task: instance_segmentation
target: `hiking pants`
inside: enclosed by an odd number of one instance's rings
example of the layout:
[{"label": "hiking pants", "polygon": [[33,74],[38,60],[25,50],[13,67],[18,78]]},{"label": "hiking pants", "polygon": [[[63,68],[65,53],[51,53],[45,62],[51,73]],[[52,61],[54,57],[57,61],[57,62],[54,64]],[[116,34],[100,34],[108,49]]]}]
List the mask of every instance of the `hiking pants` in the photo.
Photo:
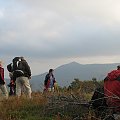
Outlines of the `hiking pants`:
[{"label": "hiking pants", "polygon": [[4,99],[8,99],[8,93],[5,83],[4,85],[0,84],[0,88],[2,92],[3,99],[6,98]]},{"label": "hiking pants", "polygon": [[19,98],[21,95],[21,93],[24,87],[25,91],[24,91],[28,98],[31,98],[31,91],[32,93],[31,89],[28,77],[22,77],[24,76],[16,78],[16,93]]}]

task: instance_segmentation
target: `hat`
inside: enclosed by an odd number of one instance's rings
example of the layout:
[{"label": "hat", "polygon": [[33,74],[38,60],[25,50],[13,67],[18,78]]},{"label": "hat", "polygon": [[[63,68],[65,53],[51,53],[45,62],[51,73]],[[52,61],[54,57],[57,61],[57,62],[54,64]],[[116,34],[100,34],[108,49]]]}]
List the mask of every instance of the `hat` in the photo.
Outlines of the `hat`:
[{"label": "hat", "polygon": [[120,65],[118,65],[117,68],[120,69]]}]

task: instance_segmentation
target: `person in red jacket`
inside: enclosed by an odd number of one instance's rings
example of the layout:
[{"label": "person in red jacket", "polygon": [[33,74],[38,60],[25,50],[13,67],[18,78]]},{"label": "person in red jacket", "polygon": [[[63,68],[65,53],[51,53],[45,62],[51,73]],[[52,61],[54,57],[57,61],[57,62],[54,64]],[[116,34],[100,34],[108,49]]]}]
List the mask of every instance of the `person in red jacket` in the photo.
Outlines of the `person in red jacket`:
[{"label": "person in red jacket", "polygon": [[106,78],[104,80],[104,92],[106,99],[106,103],[108,106],[109,107],[113,108],[113,112],[120,112],[120,64],[118,67],[117,65],[117,70],[114,70],[109,73],[108,74]]},{"label": "person in red jacket", "polygon": [[8,97],[8,92],[5,84],[4,75],[4,68],[2,66],[2,62],[0,60],[0,88],[4,97],[3,98],[7,99]]}]

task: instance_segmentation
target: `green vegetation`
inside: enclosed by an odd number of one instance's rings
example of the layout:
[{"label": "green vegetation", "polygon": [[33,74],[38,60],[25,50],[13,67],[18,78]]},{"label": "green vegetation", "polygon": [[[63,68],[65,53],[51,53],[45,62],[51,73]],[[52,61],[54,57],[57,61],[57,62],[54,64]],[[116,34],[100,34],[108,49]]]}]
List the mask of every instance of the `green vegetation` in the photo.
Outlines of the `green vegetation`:
[{"label": "green vegetation", "polygon": [[[52,94],[53,93],[43,94],[41,92],[37,92],[32,94],[33,98],[30,100],[23,96],[19,99],[18,99],[15,97],[9,97],[9,99],[4,101],[1,101],[0,104],[0,119],[5,120],[71,120],[78,117],[81,119],[83,119],[90,120],[91,114],[89,108],[83,105],[80,105],[80,103],[86,102],[90,101],[92,95],[95,88],[95,87],[92,81],[81,81],[77,79],[75,79],[68,88],[60,88],[60,91],[56,93]],[[102,83],[103,82],[99,83],[102,84]]]},{"label": "green vegetation", "polygon": [[6,120],[42,120],[42,118],[43,116],[43,119],[50,120],[46,118],[44,118],[44,113],[43,114],[44,108],[45,103],[46,105],[46,99],[39,95],[38,94],[36,98],[34,94],[34,98],[31,100],[29,100],[24,97],[23,97],[19,99],[18,99],[15,97],[10,97],[8,100],[1,102],[0,106],[1,110],[0,108],[0,114],[3,116],[0,116],[1,119]]}]

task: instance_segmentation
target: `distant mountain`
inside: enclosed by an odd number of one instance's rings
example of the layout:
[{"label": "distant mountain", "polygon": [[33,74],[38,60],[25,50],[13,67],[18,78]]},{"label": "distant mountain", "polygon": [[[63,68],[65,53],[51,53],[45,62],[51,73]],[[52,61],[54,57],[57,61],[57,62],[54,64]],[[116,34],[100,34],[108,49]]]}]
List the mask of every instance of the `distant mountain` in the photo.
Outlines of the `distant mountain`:
[{"label": "distant mountain", "polygon": [[[75,79],[73,78],[77,78],[81,80],[90,80],[94,77],[95,77],[99,80],[105,79],[104,78],[108,72],[109,72],[114,69],[116,69],[116,66],[120,63],[106,64],[85,64],[87,65],[80,64],[76,62],[71,62],[71,63],[63,65],[59,67],[54,70],[54,74],[56,78],[56,80],[61,87],[70,85],[70,83]],[[31,81],[30,82],[32,86],[32,89],[35,90],[43,90],[43,85],[45,76],[47,73],[46,71],[46,73],[39,75],[33,76]]]}]

